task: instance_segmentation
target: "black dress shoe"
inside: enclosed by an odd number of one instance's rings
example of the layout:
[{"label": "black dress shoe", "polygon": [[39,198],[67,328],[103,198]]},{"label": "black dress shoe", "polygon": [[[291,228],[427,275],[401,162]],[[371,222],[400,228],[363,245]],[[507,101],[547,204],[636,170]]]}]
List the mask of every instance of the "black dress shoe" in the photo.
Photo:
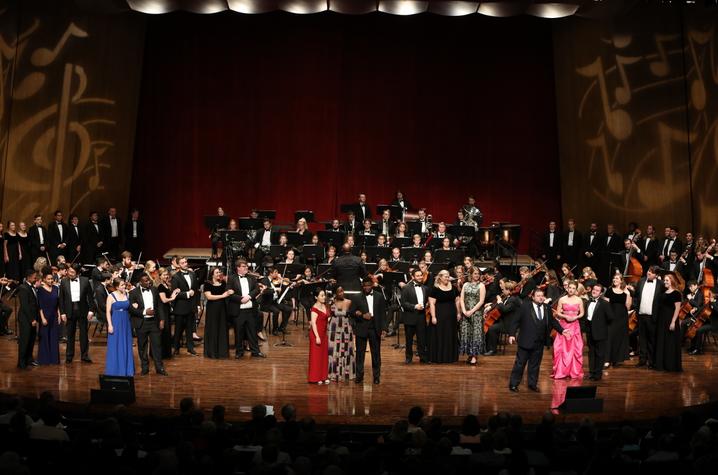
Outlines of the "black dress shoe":
[{"label": "black dress shoe", "polygon": [[509,386],[509,390],[513,392],[519,392],[519,390],[517,386]]},{"label": "black dress shoe", "polygon": [[192,355],[193,356],[199,356],[199,355],[196,351],[192,350],[191,350],[187,352],[189,353],[188,354]]},{"label": "black dress shoe", "polygon": [[373,383],[376,385],[379,385],[380,383],[380,378],[376,377],[373,379]]},{"label": "black dress shoe", "polygon": [[699,355],[703,352],[697,349],[694,349],[688,352],[689,355]]},{"label": "black dress shoe", "polygon": [[174,350],[172,354],[174,355],[172,356],[176,356],[180,354],[179,349],[175,349],[177,350]]},{"label": "black dress shoe", "polygon": [[30,365],[35,366],[39,366],[39,361],[35,360],[32,360],[30,363]]},{"label": "black dress shoe", "polygon": [[85,363],[86,363],[90,364],[94,362],[89,358],[83,358],[81,361]]},{"label": "black dress shoe", "polygon": [[72,363],[72,359],[66,359],[65,362],[66,364],[70,364]]},{"label": "black dress shoe", "polygon": [[145,376],[149,374],[149,370],[147,369],[143,369],[140,374],[143,376]]},{"label": "black dress shoe", "polygon": [[244,355],[243,353],[238,353],[235,355],[235,359],[242,359]]},{"label": "black dress shoe", "polygon": [[494,350],[490,350],[486,352],[482,355],[487,356],[493,356],[495,355],[495,351]]},{"label": "black dress shoe", "polygon": [[356,378],[355,381],[356,384],[363,384],[363,378]]},{"label": "black dress shoe", "polygon": [[538,387],[536,386],[528,386],[528,388],[532,391],[539,393],[540,391]]},{"label": "black dress shoe", "polygon": [[168,374],[165,369],[161,369],[157,371],[157,374],[163,376],[168,376]]},{"label": "black dress shoe", "polygon": [[256,353],[254,353],[253,352],[252,357],[266,358],[267,357],[264,353],[260,352]]},{"label": "black dress shoe", "polygon": [[405,359],[405,364],[412,364],[412,360],[410,359]]}]

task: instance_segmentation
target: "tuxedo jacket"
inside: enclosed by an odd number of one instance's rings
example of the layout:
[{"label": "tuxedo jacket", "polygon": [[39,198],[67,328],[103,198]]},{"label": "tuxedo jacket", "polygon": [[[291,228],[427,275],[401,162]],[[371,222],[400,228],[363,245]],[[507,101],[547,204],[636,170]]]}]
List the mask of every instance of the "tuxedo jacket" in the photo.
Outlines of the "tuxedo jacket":
[{"label": "tuxedo jacket", "polygon": [[228,298],[228,315],[233,316],[239,315],[242,297],[249,295],[252,301],[252,308],[256,310],[257,306],[257,297],[259,294],[259,289],[257,279],[254,277],[247,275],[246,278],[248,282],[248,293],[243,293],[239,275],[234,275],[230,276],[227,282],[227,290],[233,290],[235,293]]},{"label": "tuxedo jacket", "polygon": [[[130,306],[129,311],[131,318],[132,327],[136,329],[141,329],[145,321],[144,314],[145,307],[144,300],[142,296],[142,290],[141,286],[137,286],[133,290],[129,292],[129,300]],[[151,286],[149,291],[151,292],[153,300],[153,306],[155,313],[156,322],[158,322],[166,316],[158,310],[161,303],[157,287]],[[137,308],[133,305],[137,303]]]},{"label": "tuxedo jacket", "polygon": [[104,321],[106,318],[106,303],[109,293],[104,285],[100,284],[95,286],[94,293],[95,301],[97,308],[98,319]]},{"label": "tuxedo jacket", "polygon": [[[656,277],[656,287],[652,307],[652,320],[657,318],[661,294],[665,291],[662,279]],[[643,277],[636,286],[633,296],[633,308],[639,313],[640,308],[642,293],[647,280],[647,278]]]},{"label": "tuxedo jacket", "polygon": [[[67,244],[70,237],[69,234],[70,231],[68,225],[64,223],[58,223],[54,221],[48,225],[48,238],[49,250],[55,253],[64,253],[64,251],[57,248],[58,245],[63,244]],[[62,238],[60,235],[60,229],[62,229]]]},{"label": "tuxedo jacket", "polygon": [[[542,238],[542,251],[548,258],[552,258],[558,255],[563,255],[563,246],[561,233],[557,229],[554,233],[553,246],[551,246],[550,239],[550,232],[548,231],[545,232]],[[551,262],[551,266],[556,266],[557,262]]]},{"label": "tuxedo jacket", "polygon": [[83,232],[82,228],[79,223],[76,229],[72,224],[67,225],[67,237],[65,242],[72,251],[72,256],[77,252],[76,249],[78,245],[81,245],[82,241],[82,236]]},{"label": "tuxedo jacket", "polygon": [[[428,307],[428,298],[429,288],[425,285],[418,285],[421,287],[423,294],[423,302],[418,302],[414,283],[412,282],[404,286],[401,291],[401,304],[403,312],[403,320],[406,325],[417,325],[426,321],[426,310]],[[418,303],[422,303],[424,306],[424,310],[416,310],[415,307]]]},{"label": "tuxedo jacket", "polygon": [[583,236],[578,230],[574,230],[572,246],[569,246],[568,241],[569,235],[569,231],[565,230],[562,234],[562,241],[563,252],[576,256],[580,251],[583,247]]},{"label": "tuxedo jacket", "polygon": [[[678,252],[679,258],[683,251],[683,244],[680,238],[676,238],[670,250],[672,251],[674,250]],[[669,259],[671,253],[667,250],[666,245],[668,239],[662,239],[660,246],[660,253],[665,259]]]},{"label": "tuxedo jacket", "polygon": [[550,346],[550,336],[552,328],[561,334],[564,329],[556,318],[553,317],[551,307],[546,304],[542,304],[542,314],[543,318],[539,320],[532,301],[525,301],[520,308],[518,318],[511,323],[509,334],[515,336],[518,330],[518,346],[528,350],[541,348],[543,346]]},{"label": "tuxedo jacket", "polygon": [[30,326],[33,321],[39,321],[39,307],[37,297],[30,284],[25,281],[18,286],[17,294],[19,303],[18,315],[17,316],[19,324]]},{"label": "tuxedo jacket", "polygon": [[[363,338],[367,338],[372,324],[370,320],[366,320],[362,317],[356,317],[354,312],[361,311],[362,315],[369,312],[369,309],[366,295],[362,292],[359,296],[352,296],[352,304],[349,312],[352,318],[354,332],[357,337]],[[372,291],[373,299],[373,329],[377,334],[386,329],[386,323],[385,319],[386,311],[386,302],[380,291]]]},{"label": "tuxedo jacket", "polygon": [[91,252],[95,253],[99,250],[97,244],[101,241],[103,241],[101,227],[99,222],[97,223],[97,227],[95,227],[95,223],[88,221],[85,225],[83,232],[81,234],[83,250],[87,252],[87,253]]},{"label": "tuxedo jacket", "polygon": [[80,288],[80,293],[78,305],[78,314],[73,314],[73,306],[71,290],[71,283],[69,278],[65,278],[60,282],[59,291],[59,303],[60,313],[66,315],[68,319],[77,318],[86,318],[88,311],[96,313],[97,309],[95,301],[95,293],[92,285],[87,277],[78,276]]},{"label": "tuxedo jacket", "polygon": [[131,220],[126,221],[124,228],[124,233],[123,231],[125,242],[135,239],[142,241],[144,236],[144,220],[137,220],[137,237],[133,239],[133,220],[129,219]]},{"label": "tuxedo jacket", "polygon": [[[188,272],[190,280],[190,285],[188,285],[187,281],[182,272],[183,271],[179,271],[174,274],[171,280],[172,289],[180,289],[180,292],[174,301],[173,312],[176,315],[189,315],[195,313],[195,305],[198,288],[196,277],[193,272]],[[195,295],[191,297],[187,293],[191,290],[195,290]]]},{"label": "tuxedo jacket", "polygon": [[647,237],[642,240],[640,244],[643,256],[644,268],[649,267],[653,265],[657,265],[659,261],[659,256],[661,253],[661,243],[655,238],[649,238]]},{"label": "tuxedo jacket", "polygon": [[[45,254],[39,249],[44,245],[47,250],[49,247],[49,237],[46,227],[33,225],[28,230],[28,235],[29,245],[31,253],[38,255],[43,255]],[[42,233],[44,242],[41,246],[40,240],[40,236],[39,229],[42,229]]]},{"label": "tuxedo jacket", "polygon": [[366,202],[364,206],[364,211],[362,211],[362,208],[357,201],[355,208],[355,217],[357,222],[362,223],[366,219],[371,219],[372,214],[370,205]]},{"label": "tuxedo jacket", "polygon": [[[106,243],[111,239],[111,227],[110,220],[109,216],[105,216],[100,219],[100,227],[102,239],[101,240]],[[123,230],[121,217],[117,216],[116,218],[117,224],[117,239],[121,241],[123,236]]]},{"label": "tuxedo jacket", "polygon": [[584,301],[584,316],[580,320],[582,330],[590,335],[590,339],[597,341],[606,340],[608,337],[608,324],[613,318],[612,308],[610,303],[599,296],[591,321],[588,320],[588,310],[590,302],[588,300]]}]

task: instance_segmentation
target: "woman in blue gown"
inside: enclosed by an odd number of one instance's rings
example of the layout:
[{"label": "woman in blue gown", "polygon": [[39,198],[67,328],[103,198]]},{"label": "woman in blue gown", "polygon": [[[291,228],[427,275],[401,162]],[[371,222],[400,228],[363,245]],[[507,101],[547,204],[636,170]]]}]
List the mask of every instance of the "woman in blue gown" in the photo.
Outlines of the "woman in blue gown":
[{"label": "woman in blue gown", "polygon": [[43,271],[42,284],[38,289],[37,294],[38,303],[40,310],[40,318],[38,352],[38,361],[40,365],[60,364],[59,350],[60,330],[61,321],[60,317],[58,299],[59,301],[59,291],[58,287],[54,285],[54,278],[52,273],[49,268]]},{"label": "woman in blue gown", "polygon": [[106,305],[106,313],[108,325],[108,332],[105,374],[113,376],[134,376],[135,371],[132,334],[129,310],[130,306],[125,281],[116,277],[112,284],[116,290],[108,295]]}]

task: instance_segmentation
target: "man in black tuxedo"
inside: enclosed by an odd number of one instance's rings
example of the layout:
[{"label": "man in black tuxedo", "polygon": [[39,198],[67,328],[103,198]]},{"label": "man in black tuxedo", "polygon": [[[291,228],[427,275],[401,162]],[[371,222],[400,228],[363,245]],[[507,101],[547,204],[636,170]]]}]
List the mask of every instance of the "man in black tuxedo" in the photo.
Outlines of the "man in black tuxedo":
[{"label": "man in black tuxedo", "polygon": [[559,269],[560,267],[560,262],[563,253],[562,246],[562,240],[555,221],[549,221],[549,229],[544,234],[542,238],[542,253],[541,257],[543,261],[548,261],[548,268]]},{"label": "man in black tuxedo", "polygon": [[[38,257],[48,257],[48,236],[47,229],[42,224],[42,216],[38,214],[34,216],[34,224],[28,229],[29,248],[32,261],[33,265]],[[52,263],[48,263],[48,265],[52,265]]]},{"label": "man in black tuxedo", "polygon": [[678,227],[672,226],[667,229],[667,235],[662,243],[661,252],[661,262],[669,259],[671,250],[676,250],[679,257],[683,251],[683,244],[678,235]]},{"label": "man in black tuxedo", "polygon": [[362,223],[367,219],[371,219],[372,215],[370,207],[366,199],[366,195],[363,193],[359,193],[358,197],[358,201],[355,207],[355,213],[357,222]]},{"label": "man in black tuxedo", "polygon": [[65,256],[69,263],[70,262],[74,261],[81,251],[82,235],[80,228],[78,215],[72,214],[67,228],[68,230],[68,234],[66,241],[67,246],[65,250]]},{"label": "man in black tuxedo", "polygon": [[107,323],[106,308],[107,297],[111,294],[108,288],[111,284],[112,280],[112,273],[103,271],[100,275],[101,282],[95,286],[95,300],[97,308],[97,319],[105,324]]},{"label": "man in black tuxedo", "polygon": [[[272,328],[272,335],[277,336],[287,333],[287,327],[293,308],[291,304],[291,298],[289,295],[289,289],[291,284],[285,282],[277,266],[270,271],[268,276],[264,278],[262,282],[266,289],[263,295],[262,309],[271,314]],[[280,313],[282,317],[281,324],[279,320]]]},{"label": "man in black tuxedo", "polygon": [[108,214],[101,220],[100,227],[102,234],[102,240],[105,245],[105,250],[109,253],[110,257],[114,259],[118,257],[121,241],[121,234],[122,232],[121,221],[117,214],[116,208],[112,207],[108,209]]},{"label": "man in black tuxedo", "polygon": [[126,223],[124,229],[124,237],[125,249],[133,254],[138,257],[144,246],[144,222],[140,218],[140,213],[137,208],[133,208],[130,214],[130,218]]},{"label": "man in black tuxedo", "polygon": [[584,302],[584,315],[587,317],[581,319],[581,328],[586,335],[586,339],[589,347],[588,355],[589,359],[589,373],[588,380],[597,381],[601,379],[606,355],[605,354],[608,335],[608,324],[612,320],[613,316],[610,303],[602,297],[603,286],[597,282],[590,288],[590,298]]},{"label": "man in black tuxedo", "polygon": [[642,264],[644,268],[644,276],[650,267],[659,264],[659,256],[661,252],[660,243],[655,234],[655,229],[653,225],[648,225],[646,229],[646,237],[641,241],[642,257]]},{"label": "man in black tuxedo", "polygon": [[639,245],[628,239],[624,239],[623,244],[624,246],[619,256],[619,266],[618,270],[620,271],[622,275],[625,275],[628,268],[628,264],[631,257],[635,257],[640,263],[642,261],[641,250]]},{"label": "man in black tuxedo", "polygon": [[81,361],[88,363],[93,363],[89,356],[89,342],[88,333],[89,321],[96,311],[95,295],[93,287],[87,278],[78,276],[80,266],[69,266],[67,270],[67,277],[60,282],[59,295],[59,304],[62,321],[67,325],[66,363],[71,363],[73,359],[75,350],[75,337],[77,328],[79,325],[80,335]]},{"label": "man in black tuxedo", "polygon": [[413,270],[413,278],[411,283],[403,287],[401,291],[401,301],[405,331],[405,361],[408,365],[412,362],[414,353],[413,346],[414,335],[416,335],[418,353],[420,362],[425,364],[428,360],[426,342],[426,312],[429,288],[423,284],[423,274],[422,270],[417,268]]},{"label": "man in black tuxedo", "polygon": [[57,256],[63,255],[68,260],[67,249],[67,241],[69,237],[69,228],[63,221],[63,215],[60,210],[56,210],[54,214],[54,221],[49,224],[48,229],[48,250],[50,257],[52,260],[51,265],[56,265]]},{"label": "man in black tuxedo", "polygon": [[567,229],[563,232],[562,241],[562,253],[563,261],[567,263],[572,268],[578,265],[580,257],[580,253],[582,248],[582,234],[576,230],[575,220],[572,218],[567,221]]},{"label": "man in black tuxedo", "polygon": [[252,357],[267,357],[260,350],[258,344],[258,334],[261,329],[261,324],[257,326],[257,317],[261,320],[261,316],[258,310],[257,297],[261,292],[256,279],[252,276],[248,275],[249,269],[247,262],[239,258],[235,263],[236,275],[230,275],[227,284],[227,290],[233,290],[234,294],[229,297],[227,312],[234,326],[235,342],[235,359],[242,358],[244,349],[243,341],[248,341]]},{"label": "man in black tuxedo", "polygon": [[194,273],[189,271],[187,258],[183,257],[178,257],[179,271],[174,274],[171,281],[172,289],[181,289],[174,302],[173,313],[175,317],[174,350],[174,355],[179,355],[180,344],[183,333],[185,334],[186,342],[188,353],[194,356],[198,356],[198,354],[194,349],[194,344],[192,332],[194,315],[195,315],[196,305],[197,281]]},{"label": "man in black tuxedo", "polygon": [[363,383],[364,373],[364,364],[367,342],[371,351],[373,380],[374,384],[380,384],[381,362],[380,350],[382,337],[385,333],[386,327],[385,317],[386,313],[386,302],[381,292],[374,290],[372,279],[366,278],[362,284],[362,294],[353,298],[349,313],[353,318],[353,326],[356,342],[356,384]]},{"label": "man in black tuxedo", "polygon": [[645,277],[638,282],[633,298],[633,306],[637,313],[639,325],[639,359],[638,366],[653,366],[655,354],[656,332],[657,319],[660,299],[664,291],[664,285],[662,280],[658,278],[659,268],[653,265],[648,271]]},{"label": "man in black tuxedo", "polygon": [[83,264],[91,264],[102,254],[104,246],[99,220],[98,213],[92,210],[89,217],[89,220],[81,233],[82,242],[81,240],[81,259]]},{"label": "man in black tuxedo", "polygon": [[624,247],[623,240],[621,236],[616,232],[613,224],[607,224],[607,233],[604,239],[605,246],[604,249],[603,258],[599,270],[594,269],[597,275],[604,285],[609,285],[614,271],[616,269],[620,267],[620,254]]},{"label": "man in black tuxedo", "polygon": [[378,230],[378,234],[383,234],[388,237],[390,236],[394,236],[395,232],[395,226],[391,219],[391,214],[389,209],[385,209],[382,213],[382,219],[375,225]]},{"label": "man in black tuxedo", "polygon": [[565,330],[552,315],[551,307],[544,303],[545,297],[543,290],[537,287],[533,293],[531,300],[525,302],[520,309],[519,318],[512,323],[510,331],[509,343],[514,345],[517,341],[515,334],[520,327],[517,353],[514,365],[510,376],[509,389],[514,392],[518,392],[518,387],[528,362],[528,388],[538,393],[538,376],[544,349],[550,343],[550,331],[554,329],[568,338],[572,337],[570,330]]},{"label": "man in black tuxedo", "polygon": [[19,306],[17,317],[18,321],[18,369],[25,369],[29,366],[35,366],[38,364],[33,359],[32,355],[37,332],[37,327],[39,319],[39,307],[37,297],[36,283],[38,282],[38,274],[32,269],[25,272],[25,280],[18,286],[17,291]]},{"label": "man in black tuxedo", "polygon": [[347,295],[358,294],[361,286],[362,279],[367,276],[366,267],[359,257],[352,254],[352,250],[350,244],[344,243],[342,246],[342,255],[336,258],[332,263],[333,271],[337,281],[338,286],[342,287]]},{"label": "man in black tuxedo", "polygon": [[161,333],[167,323],[162,318],[156,309],[160,302],[159,292],[152,284],[148,274],[142,273],[139,279],[139,285],[129,293],[130,313],[132,321],[132,327],[136,330],[138,351],[141,364],[141,375],[149,374],[148,339],[150,343],[151,353],[157,374],[165,376],[167,375],[162,362]]},{"label": "man in black tuxedo", "polygon": [[342,225],[342,230],[345,235],[352,235],[357,232],[359,227],[355,211],[351,210],[347,212],[347,217],[346,221]]},{"label": "man in black tuxedo", "polygon": [[584,236],[582,256],[583,262],[582,266],[586,266],[591,267],[598,276],[601,255],[604,248],[603,241],[598,231],[598,227],[597,223],[591,223],[588,233]]},{"label": "man in black tuxedo", "polygon": [[678,254],[676,250],[671,250],[669,254],[670,255],[669,259],[665,260],[660,268],[666,271],[679,273],[683,278],[688,277],[692,278],[696,277],[686,270],[686,261],[681,259]]},{"label": "man in black tuxedo", "polygon": [[95,265],[91,272],[91,281],[93,288],[97,287],[99,285],[103,282],[103,273],[110,272],[110,264],[107,258],[103,256],[104,257],[98,257],[95,261]]}]

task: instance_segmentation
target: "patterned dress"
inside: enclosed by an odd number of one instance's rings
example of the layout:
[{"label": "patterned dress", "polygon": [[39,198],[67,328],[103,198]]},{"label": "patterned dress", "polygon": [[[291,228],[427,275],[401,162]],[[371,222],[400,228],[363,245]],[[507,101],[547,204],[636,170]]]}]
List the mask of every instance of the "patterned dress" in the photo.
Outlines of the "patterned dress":
[{"label": "patterned dress", "polygon": [[355,379],[355,354],[353,341],[354,337],[350,320],[345,311],[332,308],[335,318],[331,318],[328,329],[329,342],[329,379],[334,381],[351,380]]},{"label": "patterned dress", "polygon": [[[459,353],[471,356],[479,356],[484,350],[484,337],[483,330],[484,320],[483,315],[484,309],[482,307],[470,317],[463,317],[460,323],[460,338]],[[481,283],[475,282],[470,282],[465,284],[464,291],[464,305],[467,310],[474,307],[479,302],[480,296],[480,289]]]}]

